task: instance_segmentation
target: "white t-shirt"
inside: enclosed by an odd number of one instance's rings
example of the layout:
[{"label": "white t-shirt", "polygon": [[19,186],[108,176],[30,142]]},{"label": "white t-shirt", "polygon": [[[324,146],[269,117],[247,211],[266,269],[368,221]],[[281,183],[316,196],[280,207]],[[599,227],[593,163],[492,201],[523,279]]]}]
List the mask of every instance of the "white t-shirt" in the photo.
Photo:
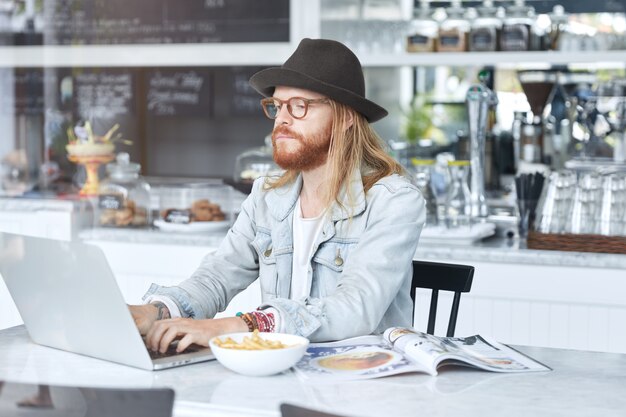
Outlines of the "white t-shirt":
[{"label": "white t-shirt", "polygon": [[300,203],[300,198],[298,198],[293,218],[293,257],[291,287],[290,299],[297,300],[306,299],[310,294],[312,273],[311,260],[314,243],[317,241],[322,228],[324,212],[313,218],[303,218]]}]

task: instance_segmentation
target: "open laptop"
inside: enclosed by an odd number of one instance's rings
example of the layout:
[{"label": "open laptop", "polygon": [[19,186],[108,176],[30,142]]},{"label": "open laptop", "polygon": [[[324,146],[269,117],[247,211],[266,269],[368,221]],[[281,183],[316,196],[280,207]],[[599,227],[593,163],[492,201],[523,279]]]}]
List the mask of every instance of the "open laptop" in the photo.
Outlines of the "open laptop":
[{"label": "open laptop", "polygon": [[22,318],[32,340],[39,344],[148,370],[157,370],[214,359],[209,348],[167,356],[151,357],[151,353],[146,347],[126,304],[105,256],[101,249],[96,246],[78,242],[70,242],[11,234],[0,232],[0,274],[4,280]]}]

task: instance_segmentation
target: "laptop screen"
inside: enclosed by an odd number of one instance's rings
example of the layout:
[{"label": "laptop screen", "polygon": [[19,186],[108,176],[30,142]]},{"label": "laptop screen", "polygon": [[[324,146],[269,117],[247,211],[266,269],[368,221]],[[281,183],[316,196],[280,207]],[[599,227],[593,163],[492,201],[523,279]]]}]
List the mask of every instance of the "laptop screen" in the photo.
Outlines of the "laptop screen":
[{"label": "laptop screen", "polygon": [[120,389],[77,387],[14,383],[0,381],[0,416],[7,417],[27,416],[52,417],[126,417],[172,417],[174,394],[173,389]]}]

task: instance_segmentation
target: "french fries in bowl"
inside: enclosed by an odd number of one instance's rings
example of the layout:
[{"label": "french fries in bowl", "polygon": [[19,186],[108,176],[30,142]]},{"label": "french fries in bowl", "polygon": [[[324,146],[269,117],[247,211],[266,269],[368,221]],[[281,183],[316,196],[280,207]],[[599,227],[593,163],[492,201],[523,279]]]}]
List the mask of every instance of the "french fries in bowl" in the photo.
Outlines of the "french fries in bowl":
[{"label": "french fries in bowl", "polygon": [[294,365],[302,358],[309,344],[308,339],[295,335],[280,333],[260,333],[256,332],[234,333],[212,338],[209,343],[213,353],[218,361],[228,369],[241,374],[251,376],[264,376],[276,374],[285,371]]}]

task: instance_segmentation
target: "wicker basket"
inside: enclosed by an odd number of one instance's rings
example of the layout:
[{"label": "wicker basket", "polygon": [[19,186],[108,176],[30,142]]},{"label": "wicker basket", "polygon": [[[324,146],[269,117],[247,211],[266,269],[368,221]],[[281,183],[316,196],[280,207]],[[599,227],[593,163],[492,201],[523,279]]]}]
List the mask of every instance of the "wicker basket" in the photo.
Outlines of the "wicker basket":
[{"label": "wicker basket", "polygon": [[626,254],[626,236],[610,236],[583,234],[547,234],[535,232],[528,232],[527,247],[531,249],[552,250],[603,253],[622,254]]}]

